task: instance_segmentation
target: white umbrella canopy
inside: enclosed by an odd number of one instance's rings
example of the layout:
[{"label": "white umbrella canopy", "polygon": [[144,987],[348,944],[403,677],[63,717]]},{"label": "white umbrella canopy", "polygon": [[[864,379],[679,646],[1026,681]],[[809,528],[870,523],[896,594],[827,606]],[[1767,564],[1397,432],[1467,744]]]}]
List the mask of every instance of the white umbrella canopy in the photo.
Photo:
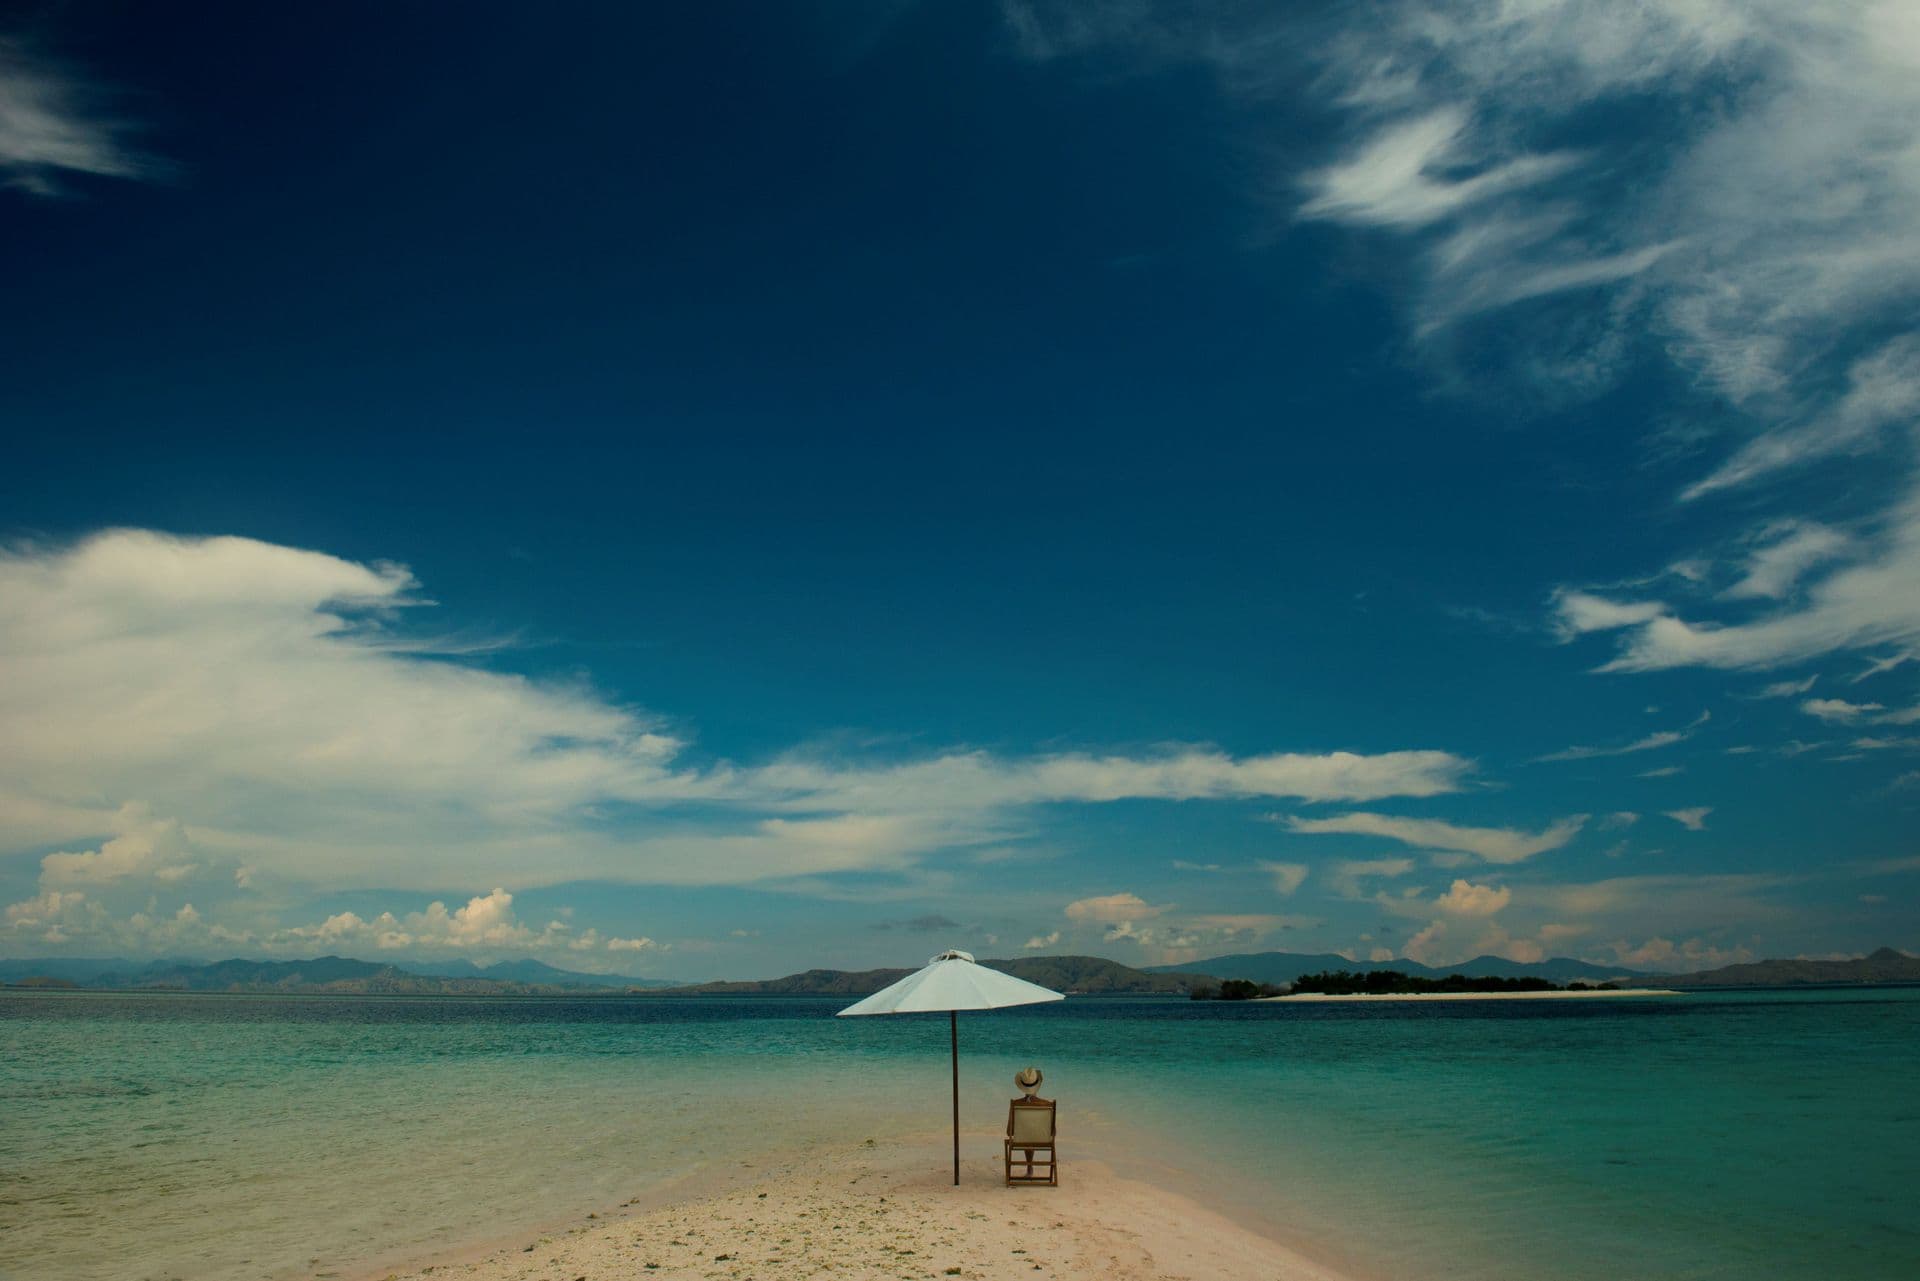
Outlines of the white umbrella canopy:
[{"label": "white umbrella canopy", "polygon": [[954,1184],[959,1184],[959,1151],[957,1011],[999,1008],[1063,1000],[1065,995],[976,963],[971,953],[951,949],[931,959],[926,967],[838,1012],[839,1017],[915,1013],[949,1012],[953,1089],[954,1151]]}]

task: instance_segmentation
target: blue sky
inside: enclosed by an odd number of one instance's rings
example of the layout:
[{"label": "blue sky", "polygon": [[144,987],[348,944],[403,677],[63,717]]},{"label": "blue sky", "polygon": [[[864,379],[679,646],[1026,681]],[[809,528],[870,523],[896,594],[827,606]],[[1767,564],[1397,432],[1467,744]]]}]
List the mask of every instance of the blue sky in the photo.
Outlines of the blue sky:
[{"label": "blue sky", "polygon": [[542,958],[574,968],[698,979],[913,962],[948,944],[994,955],[1079,951],[1140,963],[1267,949],[1451,959],[1572,955],[1657,969],[1920,944],[1920,505],[1914,430],[1920,407],[1920,23],[1904,5],[1738,5],[1050,6],[520,7],[10,5],[0,21],[0,406],[9,462],[0,472],[0,954]]}]

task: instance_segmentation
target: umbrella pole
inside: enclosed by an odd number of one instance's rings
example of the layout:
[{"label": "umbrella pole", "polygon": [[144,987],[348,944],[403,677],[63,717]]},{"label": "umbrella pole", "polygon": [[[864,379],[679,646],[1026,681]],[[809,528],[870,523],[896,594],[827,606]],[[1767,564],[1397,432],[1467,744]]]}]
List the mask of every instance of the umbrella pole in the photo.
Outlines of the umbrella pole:
[{"label": "umbrella pole", "polygon": [[950,1040],[952,1064],[952,1090],[954,1153],[954,1185],[958,1186],[960,1182],[958,1078],[957,1051],[957,1012],[950,1010]]}]

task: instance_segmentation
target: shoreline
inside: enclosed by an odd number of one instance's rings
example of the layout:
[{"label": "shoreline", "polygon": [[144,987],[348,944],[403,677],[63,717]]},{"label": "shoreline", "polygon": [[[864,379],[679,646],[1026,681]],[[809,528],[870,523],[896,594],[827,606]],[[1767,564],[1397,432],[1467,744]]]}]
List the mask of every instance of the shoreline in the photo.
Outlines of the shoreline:
[{"label": "shoreline", "polygon": [[539,1228],[402,1259],[391,1255],[339,1273],[358,1281],[437,1281],[450,1275],[478,1281],[523,1281],[551,1277],[757,1278],[848,1277],[1034,1277],[1084,1281],[1262,1277],[1277,1281],[1356,1281],[1180,1193],[1119,1173],[1099,1158],[1068,1159],[1057,1187],[1006,1187],[997,1157],[963,1162],[961,1185],[953,1186],[941,1146],[922,1138],[818,1148],[722,1170],[697,1171],[608,1209],[578,1212]]},{"label": "shoreline", "polygon": [[1302,993],[1255,999],[1265,1002],[1325,1002],[1522,1000],[1683,996],[1684,992],[1674,989],[1639,988],[1607,990],[1564,990],[1501,992],[1350,993],[1346,994]]}]

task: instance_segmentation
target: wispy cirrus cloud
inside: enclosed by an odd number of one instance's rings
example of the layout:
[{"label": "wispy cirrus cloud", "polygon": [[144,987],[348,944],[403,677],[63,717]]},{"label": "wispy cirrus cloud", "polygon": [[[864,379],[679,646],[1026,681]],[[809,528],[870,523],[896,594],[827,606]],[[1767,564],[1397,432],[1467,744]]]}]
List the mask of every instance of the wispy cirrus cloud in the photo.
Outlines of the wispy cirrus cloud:
[{"label": "wispy cirrus cloud", "polygon": [[1608,746],[1575,746],[1534,758],[1534,763],[1551,763],[1631,755],[1675,745],[1686,741],[1712,717],[1709,711],[1703,713],[1682,730],[1659,731],[1623,744]]},{"label": "wispy cirrus cloud", "polygon": [[1539,831],[1516,829],[1462,826],[1438,820],[1406,818],[1367,812],[1353,812],[1320,819],[1289,816],[1283,820],[1290,831],[1311,835],[1356,835],[1381,837],[1422,849],[1467,854],[1488,863],[1507,864],[1523,862],[1541,853],[1561,848],[1584,828],[1587,816],[1578,815],[1562,819]]},{"label": "wispy cirrus cloud", "polygon": [[1714,811],[1712,806],[1699,806],[1663,812],[1664,816],[1671,819],[1689,831],[1697,832],[1706,830],[1706,819]]},{"label": "wispy cirrus cloud", "polygon": [[[1275,104],[1320,106],[1337,128],[1332,154],[1281,153],[1283,170],[1261,184],[1283,221],[1345,226],[1404,254],[1405,318],[1416,347],[1446,370],[1503,368],[1558,398],[1606,384],[1635,361],[1666,362],[1703,394],[1690,432],[1721,456],[1678,486],[1675,499],[1694,506],[1819,462],[1884,449],[1903,439],[1920,406],[1920,340],[1905,332],[1920,284],[1920,9],[1892,3],[1703,0],[1667,5],[1407,1],[1304,18],[1289,7],[1170,12],[1129,3],[1067,5],[1011,0],[1004,7],[1019,52],[1041,60],[1112,53],[1112,67],[1208,67],[1256,135]],[[1847,649],[1920,642],[1920,485],[1847,534],[1794,512],[1759,522],[1744,570],[1719,596],[1678,603],[1599,588],[1562,591],[1552,611],[1565,635],[1619,631],[1625,643],[1606,671],[1771,667]],[[1596,130],[1600,113],[1660,122],[1658,129]],[[1718,604],[1771,606],[1729,617]]]},{"label": "wispy cirrus cloud", "polygon": [[48,197],[62,193],[64,180],[74,175],[128,179],[155,175],[162,166],[128,144],[129,124],[100,112],[98,89],[36,54],[19,40],[0,37],[0,184]]},{"label": "wispy cirrus cloud", "polygon": [[[1802,599],[1739,621],[1713,621],[1704,601],[1690,609],[1663,601],[1601,601],[1583,592],[1564,592],[1555,603],[1564,627],[1577,632],[1618,631],[1624,635],[1617,654],[1598,670],[1629,672],[1691,667],[1763,669],[1809,660],[1840,651],[1920,645],[1920,486],[1889,514],[1880,533],[1857,560],[1835,570],[1806,588]],[[1695,610],[1707,616],[1684,617]]]}]

